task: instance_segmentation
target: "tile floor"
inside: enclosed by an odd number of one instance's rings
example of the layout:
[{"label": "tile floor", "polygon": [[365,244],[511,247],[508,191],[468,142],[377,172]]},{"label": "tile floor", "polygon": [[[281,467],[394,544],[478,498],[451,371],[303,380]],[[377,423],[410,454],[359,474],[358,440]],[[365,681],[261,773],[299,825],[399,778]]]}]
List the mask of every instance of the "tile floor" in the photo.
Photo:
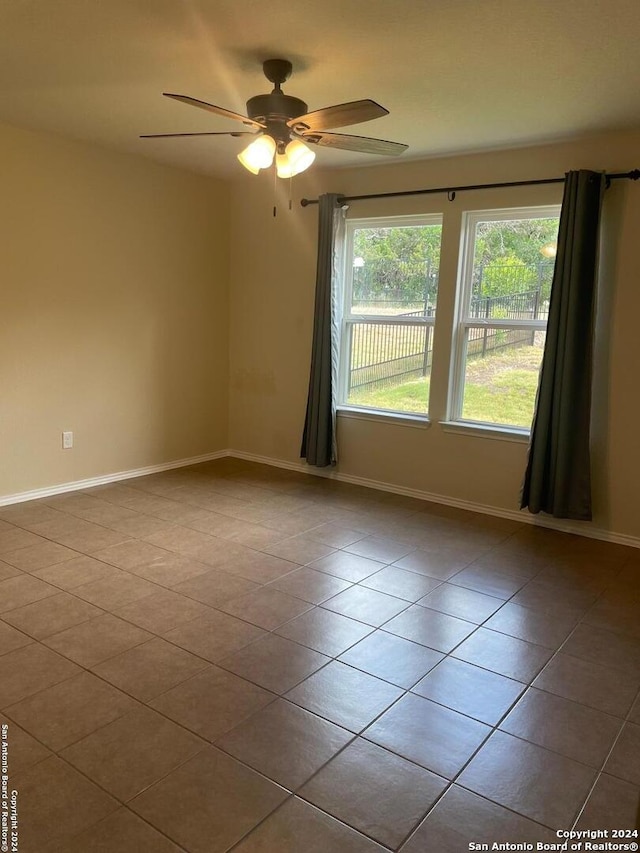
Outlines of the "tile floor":
[{"label": "tile floor", "polygon": [[463,853],[471,841],[555,841],[554,829],[635,828],[640,799],[640,553],[631,549],[232,459],[225,460],[0,509],[0,716],[8,728],[10,787],[18,791],[20,853],[177,853],[334,853],[381,851]]}]

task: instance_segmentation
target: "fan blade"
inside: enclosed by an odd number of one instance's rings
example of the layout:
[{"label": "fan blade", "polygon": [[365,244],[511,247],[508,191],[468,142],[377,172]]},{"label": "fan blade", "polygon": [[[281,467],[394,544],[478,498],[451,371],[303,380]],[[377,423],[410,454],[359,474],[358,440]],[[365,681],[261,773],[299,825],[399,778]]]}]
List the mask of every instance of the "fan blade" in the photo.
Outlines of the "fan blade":
[{"label": "fan blade", "polygon": [[184,95],[169,93],[163,93],[164,96],[180,101],[188,105],[194,106],[224,117],[239,121],[249,126],[263,129],[265,126],[253,120],[248,117],[220,107]]},{"label": "fan blade", "polygon": [[300,135],[305,142],[325,147],[330,147],[359,152],[383,155],[399,155],[407,149],[409,145],[384,140],[359,136],[345,134],[308,132]]},{"label": "fan blade", "polygon": [[323,130],[346,126],[371,120],[387,115],[389,111],[369,98],[357,101],[336,105],[314,111],[287,121],[288,126],[293,127],[298,130],[300,125],[304,125],[304,130]]},{"label": "fan blade", "polygon": [[234,131],[232,132],[203,132],[181,133],[146,134],[139,137],[140,138],[156,138],[179,137],[190,137],[213,136],[230,136],[232,137],[253,136],[258,134],[251,131]]}]

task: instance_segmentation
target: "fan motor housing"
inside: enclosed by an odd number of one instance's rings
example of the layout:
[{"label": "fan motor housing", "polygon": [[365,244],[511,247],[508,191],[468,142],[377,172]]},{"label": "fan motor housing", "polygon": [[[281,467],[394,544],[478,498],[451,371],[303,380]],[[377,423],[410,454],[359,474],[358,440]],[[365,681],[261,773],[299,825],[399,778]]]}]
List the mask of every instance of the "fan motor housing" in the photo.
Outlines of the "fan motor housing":
[{"label": "fan motor housing", "polygon": [[246,102],[247,114],[251,119],[261,122],[266,122],[273,118],[287,121],[298,116],[305,115],[308,111],[307,104],[300,99],[278,92],[254,96]]}]

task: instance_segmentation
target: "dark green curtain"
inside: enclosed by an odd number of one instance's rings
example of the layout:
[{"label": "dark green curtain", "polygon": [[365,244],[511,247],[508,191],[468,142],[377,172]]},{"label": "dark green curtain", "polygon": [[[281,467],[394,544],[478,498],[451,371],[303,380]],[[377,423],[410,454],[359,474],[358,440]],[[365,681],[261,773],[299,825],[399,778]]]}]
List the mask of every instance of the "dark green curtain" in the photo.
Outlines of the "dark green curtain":
[{"label": "dark green curtain", "polygon": [[335,414],[333,404],[332,325],[332,276],[334,263],[335,241],[334,221],[340,196],[336,194],[324,194],[319,197],[319,220],[315,307],[311,367],[306,415],[300,455],[310,464],[319,467],[325,467],[336,463],[335,434]]},{"label": "dark green curtain", "polygon": [[605,182],[604,174],[583,170],[567,173],[558,234],[558,246],[551,292],[546,340],[520,507],[527,507],[531,513],[545,512],[559,518],[590,520],[592,516],[589,442],[591,398],[593,329],[600,214]]}]

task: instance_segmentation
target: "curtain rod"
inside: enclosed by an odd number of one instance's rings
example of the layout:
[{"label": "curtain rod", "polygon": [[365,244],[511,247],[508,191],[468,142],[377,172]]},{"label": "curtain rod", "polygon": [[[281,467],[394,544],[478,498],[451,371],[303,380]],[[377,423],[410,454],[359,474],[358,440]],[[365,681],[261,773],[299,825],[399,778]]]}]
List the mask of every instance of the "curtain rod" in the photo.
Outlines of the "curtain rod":
[{"label": "curtain rod", "polygon": [[[560,183],[565,183],[565,177],[509,182],[423,189],[352,196],[339,196],[340,202],[346,202],[372,199],[446,193],[452,201],[456,192],[475,190]],[[640,180],[640,168],[628,172],[605,174],[608,184],[611,180],[622,179]],[[300,203],[302,207],[318,204],[320,199],[312,199],[302,198]]]}]

